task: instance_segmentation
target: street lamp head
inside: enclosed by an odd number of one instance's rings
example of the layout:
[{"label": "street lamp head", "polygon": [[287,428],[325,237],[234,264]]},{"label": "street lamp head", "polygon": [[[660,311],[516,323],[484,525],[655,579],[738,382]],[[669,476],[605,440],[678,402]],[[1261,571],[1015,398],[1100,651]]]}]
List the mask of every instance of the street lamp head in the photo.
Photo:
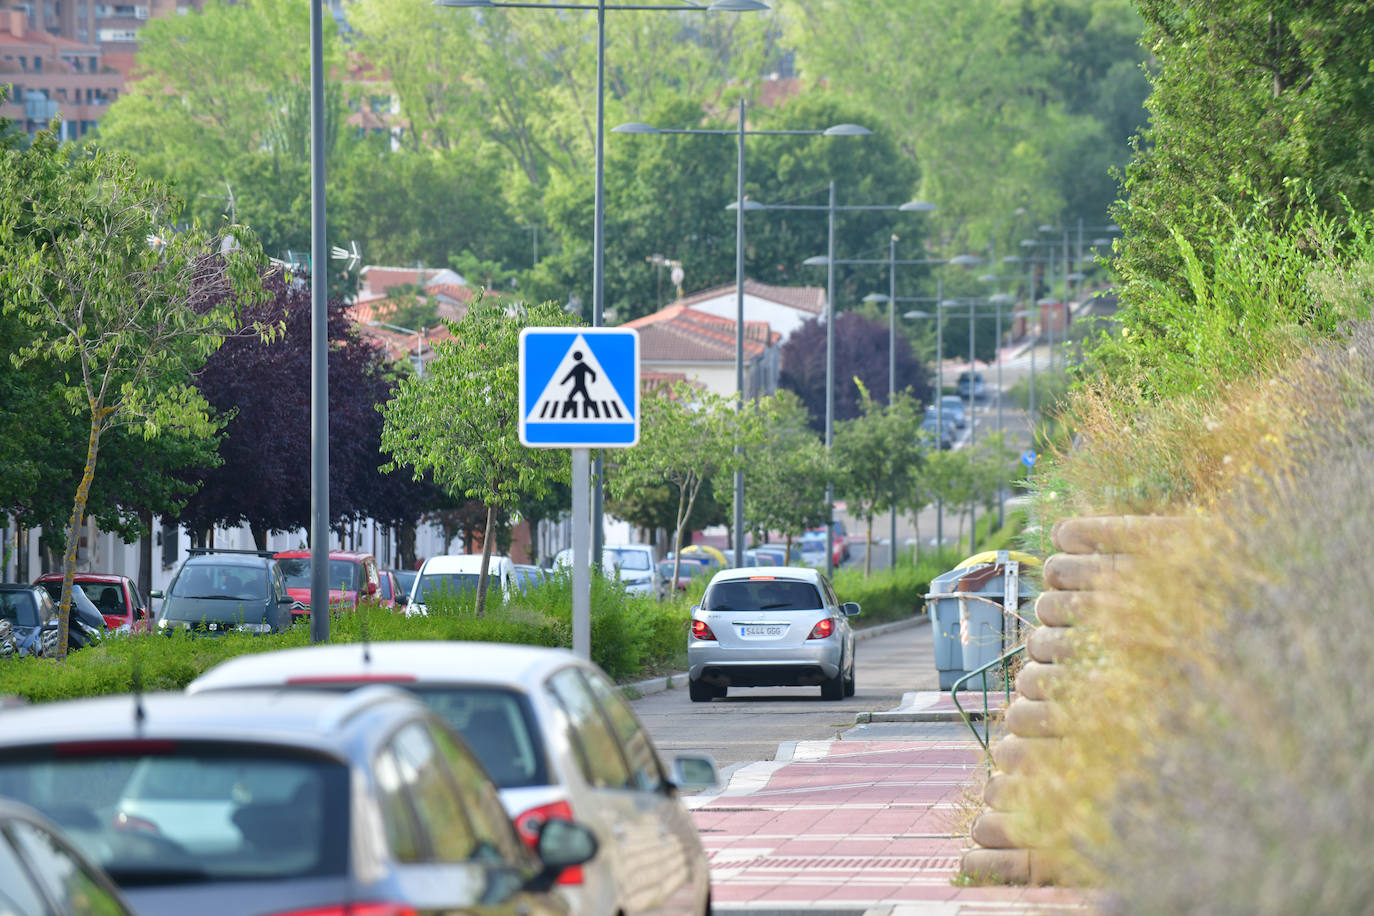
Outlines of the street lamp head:
[{"label": "street lamp head", "polygon": [[1038,231],[1045,232],[1051,232],[1055,230],[1055,227],[1049,224],[1043,224],[1038,227]]},{"label": "street lamp head", "polygon": [[1068,274],[1066,278],[1075,282],[1079,282],[1085,279],[1086,275],[1080,272],[1073,272]]},{"label": "street lamp head", "polygon": [[822,135],[827,136],[864,136],[871,135],[872,131],[859,125],[845,123],[832,126],[822,131]]},{"label": "street lamp head", "polygon": [[829,264],[830,260],[828,256],[818,255],[806,259],[801,263],[806,266],[825,266]]},{"label": "street lamp head", "polygon": [[431,5],[436,6],[454,8],[489,8],[495,5],[491,0],[432,0]]},{"label": "street lamp head", "polygon": [[662,132],[659,128],[640,122],[628,122],[612,128],[610,132],[633,134],[657,134]]},{"label": "street lamp head", "polygon": [[1030,239],[1024,239],[1019,242],[1022,247],[1032,247],[1038,244],[1036,240]]},{"label": "street lamp head", "polygon": [[707,7],[708,12],[741,12],[764,11],[770,9],[766,4],[757,0],[717,0]]},{"label": "street lamp head", "polygon": [[990,296],[988,301],[991,303],[1001,305],[1008,304],[1016,301],[1016,297],[1006,293],[1000,293]]},{"label": "street lamp head", "polygon": [[865,295],[862,300],[864,303],[879,303],[889,301],[889,296],[882,293],[875,292]]},{"label": "street lamp head", "polygon": [[1036,304],[1040,306],[1048,306],[1057,304],[1059,300],[1052,297],[1044,297],[1037,300]]},{"label": "street lamp head", "polygon": [[1091,244],[1095,247],[1107,247],[1112,244],[1112,240],[1108,238],[1103,237],[1099,238],[1093,239]]},{"label": "street lamp head", "polygon": [[968,255],[959,255],[952,258],[947,262],[950,264],[964,266],[972,266],[982,263],[982,259],[976,256]]},{"label": "street lamp head", "polygon": [[1010,255],[1002,257],[1002,263],[1007,264],[1013,264],[1020,263],[1024,260],[1020,257],[1015,255]]},{"label": "street lamp head", "polygon": [[997,282],[1001,279],[1000,276],[994,273],[988,273],[979,275],[977,279],[981,282],[988,283],[993,283]]},{"label": "street lamp head", "polygon": [[925,311],[919,310],[913,310],[902,313],[904,318],[909,319],[929,318],[934,316]]},{"label": "street lamp head", "polygon": [[904,212],[932,212],[938,210],[937,205],[922,201],[910,201],[899,206],[898,210]]},{"label": "street lamp head", "polygon": [[[744,211],[753,211],[767,209],[766,205],[760,203],[755,201],[746,199],[743,204]],[[732,202],[724,208],[731,211],[739,209],[738,202]]]}]

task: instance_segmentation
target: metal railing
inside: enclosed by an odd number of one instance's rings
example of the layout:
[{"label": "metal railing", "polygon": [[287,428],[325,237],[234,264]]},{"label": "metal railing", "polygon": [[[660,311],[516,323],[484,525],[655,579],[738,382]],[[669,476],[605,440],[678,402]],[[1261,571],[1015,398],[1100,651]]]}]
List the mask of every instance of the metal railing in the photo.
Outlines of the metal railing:
[{"label": "metal railing", "polygon": [[[1012,658],[1025,651],[1026,645],[1022,643],[997,658],[957,679],[950,687],[951,699],[963,719],[983,748],[988,759],[988,766],[992,765],[990,746],[990,741],[988,672],[1000,666],[1006,698],[1010,703],[1012,688],[1012,681],[1009,662]],[[983,709],[981,720],[983,727],[981,734],[971,714],[965,711],[957,696],[963,686],[977,676],[982,677]]]}]

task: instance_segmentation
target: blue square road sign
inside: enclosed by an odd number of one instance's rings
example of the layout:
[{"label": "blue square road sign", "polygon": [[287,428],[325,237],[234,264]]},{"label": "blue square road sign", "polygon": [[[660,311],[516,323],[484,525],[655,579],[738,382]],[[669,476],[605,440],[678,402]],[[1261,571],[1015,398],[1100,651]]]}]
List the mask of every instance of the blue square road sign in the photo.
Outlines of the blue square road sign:
[{"label": "blue square road sign", "polygon": [[526,446],[545,448],[609,448],[634,446],[638,441],[640,406],[639,341],[637,331],[630,328],[555,327],[522,329],[519,341],[519,364],[520,442]]}]

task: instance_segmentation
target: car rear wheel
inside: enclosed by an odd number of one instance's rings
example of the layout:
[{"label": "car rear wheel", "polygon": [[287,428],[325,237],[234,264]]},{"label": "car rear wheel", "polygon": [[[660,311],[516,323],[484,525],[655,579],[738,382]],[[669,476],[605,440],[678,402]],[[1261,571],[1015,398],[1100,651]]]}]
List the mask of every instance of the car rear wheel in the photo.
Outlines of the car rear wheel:
[{"label": "car rear wheel", "polygon": [[856,687],[856,664],[852,662],[848,677],[844,678],[843,685],[843,695],[846,697],[851,697],[855,695]]},{"label": "car rear wheel", "polygon": [[727,688],[714,686],[699,680],[689,680],[689,697],[692,702],[707,702],[715,698],[725,696]]},{"label": "car rear wheel", "polygon": [[841,667],[834,677],[824,680],[821,684],[820,690],[822,700],[841,700],[846,696],[845,689],[845,682],[843,676],[843,668]]}]

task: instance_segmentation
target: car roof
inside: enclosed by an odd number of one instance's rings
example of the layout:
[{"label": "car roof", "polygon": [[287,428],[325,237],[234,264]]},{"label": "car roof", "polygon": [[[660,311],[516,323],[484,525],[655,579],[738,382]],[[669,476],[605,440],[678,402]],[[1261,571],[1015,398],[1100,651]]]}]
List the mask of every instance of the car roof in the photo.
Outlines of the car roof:
[{"label": "car roof", "polygon": [[192,555],[185,560],[184,565],[223,565],[252,567],[261,566],[274,562],[276,558],[251,554],[210,553]]},{"label": "car roof", "polygon": [[756,566],[754,567],[740,567],[719,571],[712,577],[711,584],[723,581],[738,581],[758,577],[804,581],[818,585],[822,575],[818,570],[802,567]]},{"label": "car roof", "polygon": [[570,664],[586,664],[580,657],[565,649],[498,643],[435,640],[319,645],[238,656],[216,665],[189,684],[188,691],[217,690],[235,684],[281,684],[289,678],[322,678],[369,675],[384,679],[392,677],[413,678],[420,681],[477,684],[523,689]]},{"label": "car roof", "polygon": [[[370,553],[355,551],[338,551],[330,550],[328,554],[328,559],[339,559],[360,561],[374,556]],[[313,553],[308,549],[277,551],[274,556],[279,559],[286,558],[292,559],[311,558]]]},{"label": "car roof", "polygon": [[[426,561],[421,571],[431,573],[479,571],[481,563],[481,554],[460,554],[458,555],[441,555],[433,557]],[[489,559],[489,568],[494,569],[499,562],[509,562],[509,558],[501,555],[492,555]]]},{"label": "car roof", "polygon": [[[415,714],[415,697],[392,687],[374,686],[365,691],[337,692],[275,689],[236,691],[232,703],[220,695],[195,695],[168,692],[141,695],[137,704],[133,695],[115,695],[14,707],[3,712],[0,746],[8,748],[66,742],[95,742],[150,739],[165,740],[242,742],[305,749],[346,759],[361,712],[388,713],[394,718],[409,718]],[[136,713],[141,705],[142,719]]]},{"label": "car roof", "polygon": [[[75,581],[87,581],[114,584],[121,584],[129,578],[118,574],[76,572],[74,577]],[[39,575],[34,583],[59,580],[63,579],[63,573],[55,572]]]}]

